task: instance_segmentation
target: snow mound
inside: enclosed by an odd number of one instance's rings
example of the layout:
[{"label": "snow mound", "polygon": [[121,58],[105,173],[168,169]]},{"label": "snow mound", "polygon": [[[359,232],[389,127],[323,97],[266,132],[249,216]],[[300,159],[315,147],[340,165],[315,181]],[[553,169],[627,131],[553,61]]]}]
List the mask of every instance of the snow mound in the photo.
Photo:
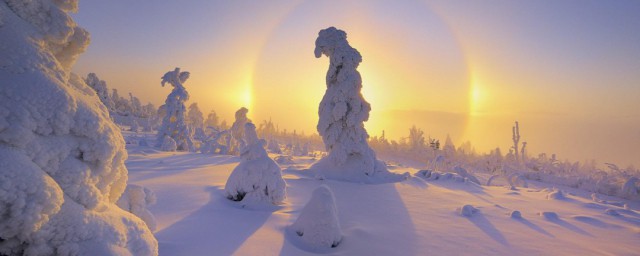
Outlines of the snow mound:
[{"label": "snow mound", "polygon": [[514,219],[522,219],[522,216],[520,211],[516,210],[515,210],[510,213],[510,217]]},{"label": "snow mound", "polygon": [[304,245],[313,249],[332,248],[337,247],[340,243],[342,239],[341,227],[338,218],[334,195],[327,185],[322,185],[313,191],[311,198],[302,210],[300,215],[294,224],[290,227],[291,231],[295,232],[295,237],[300,239]]},{"label": "snow mound", "polygon": [[460,208],[459,207],[459,212],[462,216],[469,217],[470,217],[479,211],[479,210],[471,205],[465,205]]},{"label": "snow mound", "polygon": [[146,207],[156,203],[156,197],[154,193],[150,189],[137,185],[130,184],[126,187],[125,191],[121,197],[117,202],[117,205],[124,210],[132,213],[137,216],[145,222],[150,230],[153,231],[156,229],[156,222],[155,218],[151,212]]},{"label": "snow mound", "polygon": [[357,68],[362,60],[360,53],[348,44],[346,32],[332,27],[320,31],[316,40],[314,54],[318,58],[325,54],[331,60],[326,77],[327,88],[319,107],[319,118],[317,129],[324,142],[328,155],[314,164],[310,169],[316,172],[317,176],[321,176],[325,178],[355,182],[374,183],[395,182],[404,180],[403,176],[390,173],[383,162],[377,159],[375,153],[367,143],[368,134],[364,127],[364,122],[368,120],[371,106],[362,96],[362,80]]},{"label": "snow mound", "polygon": [[264,202],[272,204],[279,204],[283,202],[286,196],[286,184],[282,177],[281,170],[277,163],[268,157],[266,150],[264,149],[265,141],[258,138],[255,129],[255,125],[249,122],[245,124],[244,130],[244,134],[246,146],[240,152],[241,161],[235,168],[227,180],[225,187],[225,197],[233,201],[254,202]]},{"label": "snow mound", "polygon": [[558,189],[554,189],[554,190],[546,195],[546,198],[552,200],[550,199],[557,200],[562,200],[566,199],[566,196],[565,196],[563,191]]},{"label": "snow mound", "polygon": [[508,181],[511,187],[513,188],[518,187],[522,187],[527,188],[528,186],[528,182],[527,182],[525,177],[519,174],[515,173],[508,176]]},{"label": "snow mound", "polygon": [[619,216],[621,215],[617,210],[613,209],[609,209],[611,208],[605,210],[606,215],[607,214],[613,216]]},{"label": "snow mound", "polygon": [[539,215],[543,217],[548,220],[558,220],[559,218],[558,214],[554,212],[548,212],[544,211],[546,212],[539,212],[538,216]]},{"label": "snow mound", "polygon": [[75,24],[67,12],[77,10],[77,0],[53,1],[49,0],[29,1],[7,0],[0,3],[0,14],[3,24],[0,28],[0,75],[2,82],[0,89],[0,215],[0,255],[154,255],[158,253],[157,242],[148,228],[139,218],[118,208],[115,203],[125,189],[128,175],[124,162],[127,157],[124,140],[118,127],[111,122],[108,111],[94,90],[80,77],[70,72],[72,65],[89,43],[89,33]]}]

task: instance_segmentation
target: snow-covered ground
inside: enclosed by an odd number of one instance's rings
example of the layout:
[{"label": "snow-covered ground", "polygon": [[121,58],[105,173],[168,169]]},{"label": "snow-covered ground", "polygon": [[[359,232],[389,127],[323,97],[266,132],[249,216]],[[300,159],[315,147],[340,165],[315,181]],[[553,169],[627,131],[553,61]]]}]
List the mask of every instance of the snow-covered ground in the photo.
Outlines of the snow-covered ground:
[{"label": "snow-covered ground", "polygon": [[[129,170],[129,183],[143,186],[155,191],[157,203],[149,207],[157,221],[156,233],[160,255],[302,255],[318,253],[342,255],[640,255],[640,214],[637,203],[602,196],[600,202],[594,202],[589,193],[564,188],[564,199],[547,196],[553,192],[552,186],[540,183],[530,184],[530,188],[487,187],[448,179],[428,180],[415,175],[419,170],[406,167],[391,167],[390,170],[397,173],[409,172],[414,176],[403,182],[372,185],[318,179],[304,171],[314,160],[298,156],[291,165],[281,165],[287,186],[287,197],[282,205],[260,209],[244,209],[237,203],[224,198],[224,185],[231,172],[239,163],[240,157],[182,152],[161,152],[150,147],[128,144],[129,159],[125,162]],[[294,223],[311,197],[313,191],[321,185],[329,186],[334,196],[343,239],[337,247],[320,250],[307,247],[289,227]],[[469,205],[477,209],[470,217],[463,216],[461,207]],[[522,218],[511,217],[511,212],[518,210]]]}]

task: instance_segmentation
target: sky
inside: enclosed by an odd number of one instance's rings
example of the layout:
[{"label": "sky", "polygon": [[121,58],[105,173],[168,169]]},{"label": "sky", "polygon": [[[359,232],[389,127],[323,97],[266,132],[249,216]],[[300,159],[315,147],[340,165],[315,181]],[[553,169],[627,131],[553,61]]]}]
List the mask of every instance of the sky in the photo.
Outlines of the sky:
[{"label": "sky", "polygon": [[214,110],[230,123],[237,108],[249,107],[249,117],[257,123],[269,118],[283,129],[316,134],[318,105],[326,88],[325,77],[329,60],[325,57],[317,59],[312,55],[318,30],[334,26],[347,32],[349,43],[364,56],[359,69],[363,79],[363,96],[373,105],[370,119],[365,125],[371,136],[385,135],[394,140],[408,135],[409,127],[415,125],[434,138],[444,140],[448,133],[457,145],[469,140],[479,153],[498,147],[506,153],[511,145],[511,129],[515,121],[519,121],[522,140],[528,142],[529,155],[556,153],[562,160],[613,162],[625,167],[631,164],[640,167],[640,7],[640,1],[566,1],[419,1],[365,0],[355,1],[162,1],[80,1],[79,12],[72,17],[91,33],[92,43],[73,69],[82,76],[94,72],[122,95],[131,92],[143,101],[161,105],[172,88],[160,87],[160,76],[176,67],[192,73],[185,85],[191,96],[189,102],[196,102],[205,113]]}]

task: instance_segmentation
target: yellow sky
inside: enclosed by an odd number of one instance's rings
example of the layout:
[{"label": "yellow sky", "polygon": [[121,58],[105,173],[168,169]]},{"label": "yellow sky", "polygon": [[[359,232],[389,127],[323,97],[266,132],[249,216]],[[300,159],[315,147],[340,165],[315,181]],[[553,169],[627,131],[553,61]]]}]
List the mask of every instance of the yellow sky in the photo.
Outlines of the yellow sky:
[{"label": "yellow sky", "polygon": [[[350,44],[362,53],[363,61],[359,69],[363,79],[363,95],[372,105],[371,119],[365,124],[371,135],[380,135],[383,129],[389,137],[397,139],[408,134],[408,128],[415,124],[433,137],[443,140],[449,133],[457,145],[468,139],[481,152],[500,146],[505,153],[509,147],[513,122],[520,121],[522,138],[529,142],[530,152],[558,153],[562,159],[582,160],[590,159],[640,165],[640,117],[638,113],[640,93],[640,52],[631,33],[610,31],[620,17],[608,16],[600,8],[582,10],[580,6],[541,6],[535,3],[480,4],[472,1],[464,4],[445,1],[359,1],[337,2],[296,1],[277,3],[251,3],[245,2],[185,4],[176,10],[181,19],[169,20],[161,14],[166,5],[155,9],[142,3],[122,4],[123,8],[140,8],[149,16],[142,19],[121,15],[125,27],[97,21],[99,16],[118,11],[117,2],[82,6],[76,20],[92,33],[93,43],[75,68],[79,74],[95,72],[113,88],[118,88],[121,94],[132,92],[144,101],[160,105],[171,89],[159,87],[160,76],[177,66],[192,73],[185,85],[191,96],[191,102],[198,102],[204,113],[214,109],[230,123],[237,108],[248,107],[250,118],[257,122],[270,118],[283,129],[315,132],[318,105],[324,92],[328,59],[313,57],[314,42],[319,30],[331,26],[346,30]],[[582,16],[568,12],[576,8],[584,12]],[[598,32],[612,40],[599,39]]]}]

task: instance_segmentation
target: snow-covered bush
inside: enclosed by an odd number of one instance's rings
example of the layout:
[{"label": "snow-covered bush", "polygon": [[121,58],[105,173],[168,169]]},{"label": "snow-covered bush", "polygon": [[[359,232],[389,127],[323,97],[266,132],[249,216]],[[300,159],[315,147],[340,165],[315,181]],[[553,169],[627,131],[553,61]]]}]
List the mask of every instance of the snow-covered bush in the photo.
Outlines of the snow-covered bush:
[{"label": "snow-covered bush", "polygon": [[143,221],[114,205],[126,187],[127,171],[124,162],[127,157],[124,140],[117,126],[111,122],[107,109],[93,90],[78,76],[70,72],[77,56],[84,51],[89,42],[89,33],[77,26],[67,13],[77,9],[77,1],[39,0],[35,1],[5,0],[0,3],[0,14],[3,24],[0,28],[0,55],[4,64],[0,66],[1,85],[0,90],[0,217],[0,255],[154,255],[158,253],[157,242]]},{"label": "snow-covered bush", "polygon": [[186,121],[186,110],[185,103],[189,98],[188,93],[182,84],[189,78],[189,72],[181,72],[179,67],[174,70],[166,73],[162,78],[161,86],[164,86],[166,82],[174,86],[172,91],[167,97],[165,104],[166,114],[163,119],[162,124],[158,132],[157,146],[159,147],[163,145],[166,137],[171,137],[175,142],[177,146],[176,150],[187,151],[195,151],[191,132]]},{"label": "snow-covered bush", "polygon": [[117,205],[124,210],[130,212],[135,215],[142,219],[150,230],[153,231],[156,229],[156,222],[155,218],[151,212],[146,207],[156,203],[156,197],[154,192],[147,188],[137,185],[129,184],[126,188],[124,192],[120,198],[117,202]]},{"label": "snow-covered bush", "polygon": [[225,196],[229,199],[235,201],[240,201],[248,203],[257,202],[264,202],[272,204],[278,204],[282,203],[286,196],[286,184],[282,177],[281,170],[277,163],[268,157],[266,150],[264,149],[265,141],[258,138],[255,129],[255,125],[249,122],[244,125],[244,140],[246,144],[242,149],[240,153],[241,161],[235,168],[227,180],[225,187]]},{"label": "snow-covered bush", "polygon": [[361,92],[362,86],[362,80],[357,68],[362,59],[360,53],[348,44],[346,32],[332,27],[320,31],[315,43],[315,57],[320,58],[323,54],[330,58],[330,63],[326,78],[327,88],[319,107],[319,120],[317,129],[324,142],[328,155],[317,162],[312,167],[319,175],[329,178],[362,182],[372,182],[389,181],[394,178],[388,170],[383,162],[376,159],[375,153],[369,146],[367,142],[368,135],[363,123],[368,120],[371,106],[363,97]]},{"label": "snow-covered bush", "polygon": [[282,151],[278,142],[274,139],[270,139],[267,146],[269,151],[272,153],[277,154],[282,154]]},{"label": "snow-covered bush", "polygon": [[176,151],[177,149],[177,145],[176,141],[172,138],[166,135],[165,136],[162,141],[162,143],[160,146],[160,150],[170,152]]},{"label": "snow-covered bush", "polygon": [[299,217],[291,227],[291,231],[302,241],[305,246],[309,246],[313,249],[332,248],[338,246],[342,240],[342,233],[337,213],[337,209],[334,196],[331,190],[326,185],[322,185],[313,191],[311,198],[302,210]]},{"label": "snow-covered bush", "polygon": [[468,217],[470,217],[477,213],[479,210],[471,205],[470,205],[466,204],[468,205],[463,205],[462,207],[458,209],[460,214],[463,216]]}]

